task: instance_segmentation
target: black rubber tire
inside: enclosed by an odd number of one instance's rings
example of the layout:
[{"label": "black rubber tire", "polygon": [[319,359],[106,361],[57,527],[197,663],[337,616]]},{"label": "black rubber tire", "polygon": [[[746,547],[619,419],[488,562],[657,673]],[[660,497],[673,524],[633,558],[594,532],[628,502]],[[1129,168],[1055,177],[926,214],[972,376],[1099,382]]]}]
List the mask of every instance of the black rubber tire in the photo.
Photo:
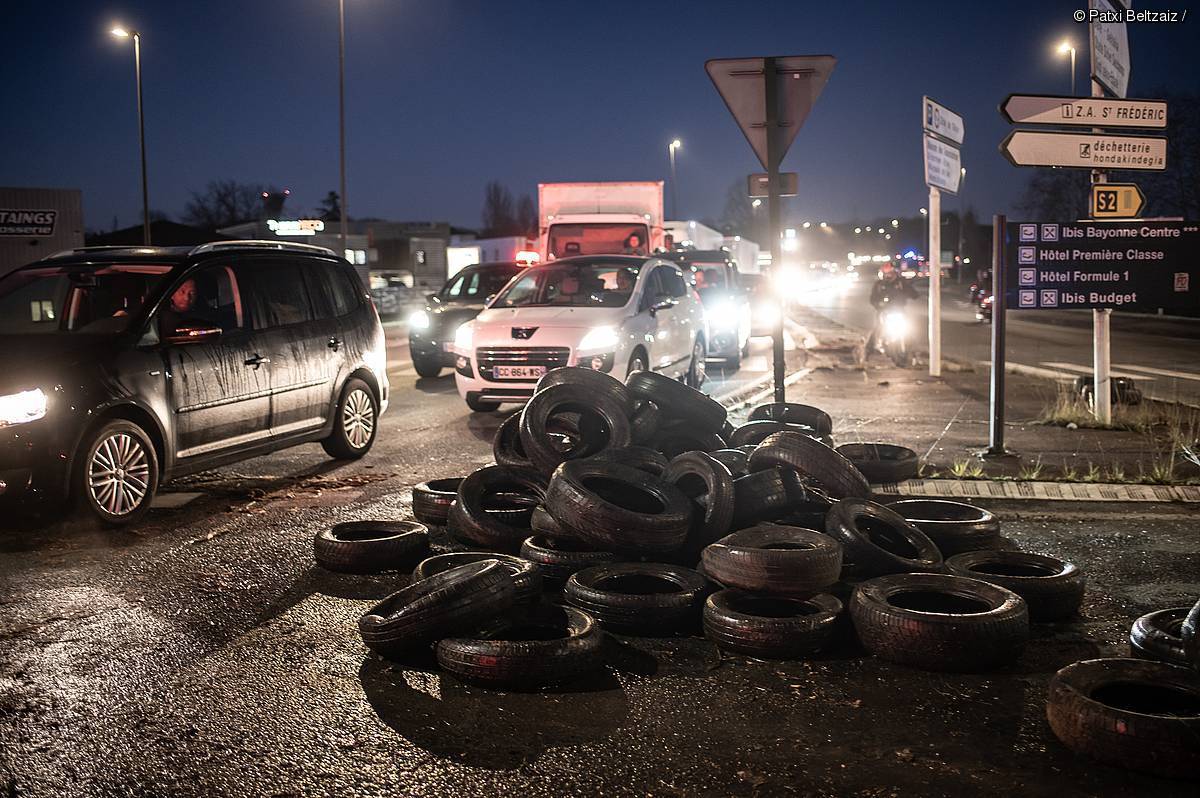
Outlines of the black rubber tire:
[{"label": "black rubber tire", "polygon": [[662,421],[661,412],[657,405],[650,401],[643,399],[638,399],[633,402],[633,409],[630,415],[631,433],[631,442],[635,445],[651,445],[659,430]]},{"label": "black rubber tire", "polygon": [[843,608],[842,603],[833,595],[821,594],[806,598],[794,598],[774,596],[758,596],[741,590],[727,589],[711,594],[706,600],[703,611],[703,627],[705,636],[717,644],[720,649],[763,659],[795,659],[814,654],[827,647],[833,635],[837,619]]},{"label": "black rubber tire", "polygon": [[[148,512],[159,484],[160,466],[155,446],[147,434],[138,424],[125,420],[112,420],[90,432],[78,448],[78,455],[72,471],[71,487],[72,497],[79,508],[106,526],[124,526],[137,522]],[[92,495],[90,488],[90,466],[97,451],[114,436],[127,436],[137,441],[146,462],[146,477],[144,494],[136,507],[125,513],[115,513],[99,503]],[[131,480],[128,474],[125,480]]]},{"label": "black rubber tire", "polygon": [[494,412],[498,410],[500,406],[500,402],[490,401],[483,400],[477,397],[473,397],[468,395],[465,400],[468,407],[471,411],[483,413]]},{"label": "black rubber tire", "polygon": [[924,534],[890,509],[872,502],[852,499],[838,502],[831,507],[826,516],[825,533],[843,543],[844,559],[853,564],[855,574],[861,578],[895,574],[923,572],[939,572],[944,570],[943,559],[935,544]]},{"label": "black rubber tire", "polygon": [[775,524],[763,524],[730,534],[704,549],[702,558],[706,576],[725,586],[756,593],[787,596],[806,596],[825,591],[839,579],[842,563],[842,547],[839,542],[817,531]]},{"label": "black rubber tire", "polygon": [[413,569],[412,577],[415,582],[466,564],[489,560],[493,560],[501,564],[511,576],[515,590],[514,603],[524,605],[540,602],[542,591],[543,573],[537,564],[520,557],[500,553],[468,551],[438,554],[423,560]]},{"label": "black rubber tire", "polygon": [[809,494],[796,472],[789,469],[772,468],[755,472],[734,480],[734,515],[731,528],[735,530],[746,528],[760,522],[773,520],[783,517],[809,501]]},{"label": "black rubber tire", "polygon": [[1182,626],[1190,607],[1175,607],[1155,611],[1142,615],[1132,624],[1129,637],[1132,656],[1143,659],[1158,661],[1183,667],[1190,667],[1182,637]]},{"label": "black rubber tire", "polygon": [[778,432],[769,436],[761,442],[750,458],[750,470],[755,471],[774,466],[793,469],[806,481],[814,484],[831,497],[836,499],[855,498],[868,499],[872,494],[866,478],[856,469],[852,463],[828,446],[806,435],[794,432]]},{"label": "black rubber tire", "polygon": [[658,432],[649,445],[662,453],[670,460],[686,452],[707,452],[728,447],[728,443],[718,434],[699,430],[685,420],[661,424]]},{"label": "black rubber tire", "polygon": [[418,484],[412,489],[412,508],[414,517],[422,523],[443,526],[447,524],[451,504],[455,501],[458,489],[463,481],[462,477],[429,480]]},{"label": "black rubber tire", "polygon": [[726,419],[727,412],[724,406],[697,390],[666,376],[650,371],[640,371],[630,375],[625,383],[634,397],[653,401],[666,416],[675,419],[685,419],[701,432],[719,433]]},{"label": "black rubber tire", "polygon": [[811,406],[793,403],[771,403],[757,406],[751,410],[748,420],[753,421],[767,420],[801,425],[813,429],[818,436],[828,436],[832,434],[833,424],[831,416],[821,409]]},{"label": "black rubber tire", "polygon": [[[333,429],[330,435],[320,442],[324,450],[332,458],[342,460],[354,460],[362,458],[370,451],[378,434],[379,426],[379,401],[371,387],[361,379],[351,378],[345,383],[334,411]],[[369,401],[371,424],[370,434],[366,442],[360,446],[356,446],[347,435],[343,418],[349,398],[358,391],[363,392]]]},{"label": "black rubber tire", "polygon": [[623,447],[606,449],[589,459],[600,461],[617,463],[635,468],[657,477],[661,477],[668,466],[668,458],[658,451],[647,446],[632,445]]},{"label": "black rubber tire", "polygon": [[714,458],[704,452],[688,452],[678,456],[671,461],[662,475],[663,480],[676,486],[691,500],[693,507],[693,518],[687,543],[698,555],[702,548],[724,536],[730,530],[735,510],[733,477],[725,466]]},{"label": "black rubber tire", "polygon": [[728,438],[729,445],[735,447],[751,446],[756,447],[769,436],[778,432],[797,432],[825,442],[814,428],[801,425],[768,420],[751,421],[736,428]]},{"label": "black rubber tire", "polygon": [[1058,671],[1049,683],[1046,712],[1050,728],[1062,743],[1076,753],[1110,765],[1143,772],[1159,777],[1195,780],[1200,774],[1200,676],[1195,671],[1166,664],[1134,659],[1094,659],[1074,663]]},{"label": "black rubber tire", "polygon": [[346,573],[367,574],[405,569],[429,551],[428,529],[424,524],[405,521],[375,521],[367,520],[335,524],[332,528],[320,530],[314,538],[314,558],[318,565],[328,570]]},{"label": "black rubber tire", "polygon": [[556,542],[562,542],[579,543],[574,539],[575,535],[564,528],[543,506],[539,505],[532,513],[530,526],[532,531],[541,536],[549,538]]},{"label": "black rubber tire", "polygon": [[466,681],[489,686],[501,686],[529,690],[567,683],[585,676],[601,667],[602,629],[589,614],[571,607],[544,605],[495,622],[469,637],[443,639],[437,644],[436,655],[440,667]]},{"label": "black rubber tire", "polygon": [[564,584],[574,572],[593,566],[617,561],[617,555],[612,552],[593,551],[569,540],[553,539],[542,536],[531,536],[523,542],[520,551],[520,556],[536,564],[541,570],[545,581]]},{"label": "black rubber tire", "polygon": [[916,452],[906,447],[883,443],[849,443],[837,447],[836,451],[851,462],[856,468],[872,484],[893,484],[916,478],[919,468],[919,459]]},{"label": "black rubber tire", "polygon": [[748,469],[749,455],[739,449],[727,448],[712,451],[708,454],[726,466],[734,478],[739,478],[749,473]]},{"label": "black rubber tire", "polygon": [[967,552],[953,556],[945,561],[949,573],[977,579],[1004,587],[1018,594],[1026,601],[1032,621],[1063,621],[1077,616],[1085,592],[1085,576],[1082,570],[1072,563],[1051,557],[1032,553],[994,550]]},{"label": "black rubber tire", "polygon": [[467,476],[460,485],[448,516],[448,529],[452,536],[464,542],[506,551],[515,551],[523,539],[528,536],[530,527],[522,523],[515,525],[506,522],[514,519],[487,511],[485,499],[500,493],[528,496],[533,505],[544,498],[545,481],[540,474],[530,470],[509,468],[502,466],[486,466]]},{"label": "black rubber tire", "polygon": [[435,378],[439,377],[443,368],[440,358],[434,357],[424,357],[413,355],[411,359],[414,369],[420,378]]},{"label": "black rubber tire", "polygon": [[[978,580],[943,574],[906,573],[879,577],[860,583],[850,599],[850,613],[858,639],[867,650],[884,659],[924,670],[941,671],[981,671],[1013,662],[1019,657],[1029,636],[1028,612],[1024,600],[1009,590]],[[904,604],[891,603],[906,596],[920,596],[920,609],[903,606],[917,601],[904,598]]]},{"label": "black rubber tire", "polygon": [[1188,660],[1193,668],[1200,671],[1200,600],[1198,600],[1185,618],[1181,627],[1181,637]]},{"label": "black rubber tire", "polygon": [[535,386],[535,394],[555,385],[568,384],[577,384],[595,392],[615,396],[627,416],[632,415],[634,408],[632,395],[622,381],[608,374],[588,368],[576,366],[568,366],[550,369],[539,379]]},{"label": "black rubber tire", "polygon": [[[569,459],[588,457],[608,448],[622,447],[630,445],[630,426],[624,396],[611,386],[607,391],[577,383],[561,383],[534,394],[521,413],[519,431],[522,447],[536,470],[548,475],[561,463]],[[583,444],[565,452],[552,441],[548,435],[551,417],[563,413],[578,413],[582,416],[598,416],[603,425],[580,423],[581,434],[587,435]],[[589,430],[600,434],[593,435],[587,434]]]},{"label": "black rubber tire", "polygon": [[692,513],[691,501],[675,486],[632,467],[588,459],[569,461],[556,470],[547,491],[544,506],[564,530],[574,538],[601,550],[652,554],[672,552],[682,546],[687,536]]},{"label": "black rubber tire", "polygon": [[691,631],[696,627],[702,604],[710,589],[708,580],[693,570],[679,566],[657,563],[616,563],[596,566],[578,571],[569,578],[564,589],[564,596],[567,603],[595,617],[605,629],[618,632],[659,636]]},{"label": "black rubber tire", "polygon": [[414,583],[392,594],[366,612],[358,621],[360,634],[368,647],[385,658],[400,659],[419,652],[438,639],[471,631],[488,620],[500,616],[514,605],[515,587],[507,569],[496,561],[484,561],[463,565]]},{"label": "black rubber tire", "polygon": [[1000,523],[994,514],[982,508],[961,502],[937,499],[906,499],[888,503],[888,507],[899,514],[933,540],[945,557],[969,551],[991,549],[997,545],[1000,534]]},{"label": "black rubber tire", "polygon": [[519,433],[520,412],[511,415],[500,424],[493,438],[493,457],[496,464],[509,467],[520,468],[534,468],[522,446]]}]

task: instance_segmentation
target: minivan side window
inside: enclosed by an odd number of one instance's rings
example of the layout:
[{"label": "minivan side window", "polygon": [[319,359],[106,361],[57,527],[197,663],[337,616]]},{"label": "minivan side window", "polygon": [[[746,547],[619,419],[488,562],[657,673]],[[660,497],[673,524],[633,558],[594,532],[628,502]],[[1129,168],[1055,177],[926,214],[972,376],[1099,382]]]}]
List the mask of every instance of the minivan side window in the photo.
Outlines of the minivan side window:
[{"label": "minivan side window", "polygon": [[252,270],[257,294],[263,317],[256,325],[259,329],[292,325],[312,321],[315,317],[313,306],[300,264],[285,260],[263,260],[255,263]]},{"label": "minivan side window", "polygon": [[343,269],[324,262],[313,262],[302,267],[305,275],[308,279],[309,288],[319,314],[323,317],[344,317],[357,308],[359,304],[358,295]]},{"label": "minivan side window", "polygon": [[234,270],[230,265],[211,265],[191,272],[173,288],[158,310],[159,333],[165,337],[172,336],[178,328],[185,326],[198,326],[217,327],[226,332],[247,328],[249,321],[245,294]]}]

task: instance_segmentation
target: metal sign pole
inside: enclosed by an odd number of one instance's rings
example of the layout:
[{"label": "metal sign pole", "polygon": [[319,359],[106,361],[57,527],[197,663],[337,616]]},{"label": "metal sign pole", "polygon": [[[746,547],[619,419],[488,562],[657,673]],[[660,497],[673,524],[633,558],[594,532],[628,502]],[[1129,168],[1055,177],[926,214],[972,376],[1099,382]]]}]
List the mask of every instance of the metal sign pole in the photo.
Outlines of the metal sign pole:
[{"label": "metal sign pole", "polygon": [[[776,62],[774,58],[769,57],[764,60],[765,120],[767,131],[768,216],[768,233],[771,243],[771,262],[772,278],[777,277],[781,271],[782,249],[780,234],[781,220],[780,174],[779,169],[783,149],[780,145],[780,134]],[[774,400],[778,403],[785,402],[784,318],[786,310],[782,292],[776,292],[779,305],[778,318],[773,330],[773,364]]]},{"label": "metal sign pole", "polygon": [[991,351],[991,363],[989,445],[986,454],[990,456],[1002,456],[1006,454],[1004,442],[1005,345],[1006,310],[1005,257],[1006,215],[1000,214],[994,216],[992,261],[993,279],[993,305]]},{"label": "metal sign pole", "polygon": [[[1111,309],[1094,309],[1093,314],[1094,339],[1093,345],[1094,377],[1093,381],[1094,413],[1098,421],[1103,425],[1111,425],[1112,419],[1110,376],[1111,364],[1110,353],[1110,327]],[[1107,174],[1102,170],[1092,170],[1090,183],[1094,184],[1107,182]],[[1097,80],[1091,79],[1091,93],[1093,97],[1104,97],[1104,90]],[[1102,132],[1101,128],[1094,131]]]},{"label": "metal sign pole", "polygon": [[933,377],[941,377],[941,256],[940,189],[930,185],[929,190],[928,223],[929,227],[929,284],[928,319],[929,375]]}]

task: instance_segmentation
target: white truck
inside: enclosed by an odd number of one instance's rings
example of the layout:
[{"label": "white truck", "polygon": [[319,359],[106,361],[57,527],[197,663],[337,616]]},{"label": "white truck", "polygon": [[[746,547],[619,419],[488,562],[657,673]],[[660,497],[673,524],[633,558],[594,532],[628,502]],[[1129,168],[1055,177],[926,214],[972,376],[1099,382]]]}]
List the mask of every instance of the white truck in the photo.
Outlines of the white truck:
[{"label": "white truck", "polygon": [[648,255],[665,248],[663,193],[663,181],[626,182],[542,183],[538,185],[539,221],[539,253],[543,262],[576,255],[603,254],[623,254]]}]

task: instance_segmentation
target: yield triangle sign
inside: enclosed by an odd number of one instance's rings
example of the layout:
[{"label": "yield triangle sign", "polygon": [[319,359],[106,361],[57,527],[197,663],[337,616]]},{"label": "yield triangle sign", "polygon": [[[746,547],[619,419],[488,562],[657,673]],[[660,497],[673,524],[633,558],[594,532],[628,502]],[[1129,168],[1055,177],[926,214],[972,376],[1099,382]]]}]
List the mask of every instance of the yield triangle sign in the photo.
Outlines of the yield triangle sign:
[{"label": "yield triangle sign", "polygon": [[774,71],[776,157],[781,161],[810,112],[835,66],[836,58],[830,55],[812,55],[765,58],[715,59],[706,62],[706,70],[763,166],[769,170],[772,166],[768,162],[768,137],[771,133],[768,123],[767,94],[767,73]]}]

